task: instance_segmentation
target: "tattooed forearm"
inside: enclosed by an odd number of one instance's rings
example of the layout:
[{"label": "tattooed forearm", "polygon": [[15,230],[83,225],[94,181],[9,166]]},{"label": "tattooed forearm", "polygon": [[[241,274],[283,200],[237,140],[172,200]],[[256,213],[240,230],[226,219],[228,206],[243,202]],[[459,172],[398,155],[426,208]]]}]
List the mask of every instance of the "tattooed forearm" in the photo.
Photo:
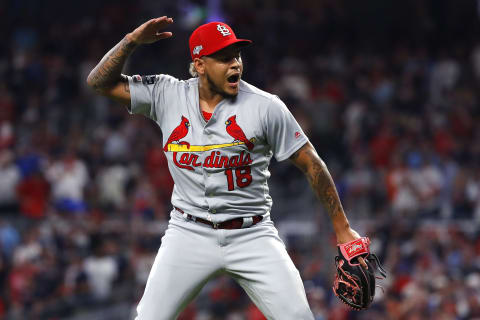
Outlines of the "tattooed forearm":
[{"label": "tattooed forearm", "polygon": [[309,143],[307,143],[289,158],[306,176],[313,190],[329,215],[332,221],[335,230],[345,230],[348,226],[348,221],[345,215],[332,178],[324,162],[320,159],[313,146]]},{"label": "tattooed forearm", "polygon": [[337,235],[337,240],[341,243],[351,240],[352,236],[351,229],[340,200],[333,180],[325,164],[319,156],[312,145],[308,142],[289,158],[306,176],[313,190],[327,212],[331,220],[334,230]]},{"label": "tattooed forearm", "polygon": [[87,79],[87,83],[97,91],[110,87],[122,80],[121,72],[126,60],[136,47],[137,45],[126,37],[125,37],[103,57],[96,67],[92,70]]},{"label": "tattooed forearm", "polygon": [[317,196],[321,202],[331,218],[333,219],[337,216],[342,216],[344,215],[342,206],[337,193],[334,182],[325,165],[318,157],[319,156],[310,155],[312,163],[309,169],[306,173],[306,175],[311,185]]}]

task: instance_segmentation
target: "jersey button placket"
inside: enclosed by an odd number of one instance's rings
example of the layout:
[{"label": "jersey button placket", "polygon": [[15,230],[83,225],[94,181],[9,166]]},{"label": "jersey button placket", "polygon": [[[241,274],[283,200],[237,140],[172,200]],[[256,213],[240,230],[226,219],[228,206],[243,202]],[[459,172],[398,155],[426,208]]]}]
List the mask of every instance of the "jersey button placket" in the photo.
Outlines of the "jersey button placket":
[{"label": "jersey button placket", "polygon": [[[208,218],[210,218],[210,214],[214,214],[216,213],[216,209],[211,207],[212,203],[211,199],[213,195],[212,190],[208,190],[212,187],[209,185],[211,180],[211,176],[212,174],[207,171],[211,169],[209,168],[203,167],[204,183],[205,188],[204,193],[206,201],[209,207],[208,213]],[[213,143],[212,140],[213,136],[208,128],[212,124],[208,123],[203,131],[203,138],[202,136],[203,145],[209,145]],[[207,151],[205,151],[203,157],[203,163],[207,157],[211,152]]]}]

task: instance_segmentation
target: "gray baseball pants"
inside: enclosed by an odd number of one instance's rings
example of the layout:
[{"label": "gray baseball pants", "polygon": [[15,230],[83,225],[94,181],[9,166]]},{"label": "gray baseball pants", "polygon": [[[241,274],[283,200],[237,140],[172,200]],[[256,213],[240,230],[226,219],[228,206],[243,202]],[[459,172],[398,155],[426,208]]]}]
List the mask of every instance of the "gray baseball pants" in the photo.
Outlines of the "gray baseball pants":
[{"label": "gray baseball pants", "polygon": [[249,228],[229,230],[214,229],[204,224],[187,220],[177,211],[173,209],[167,231],[162,239],[162,243],[150,272],[142,299],[138,304],[136,320],[170,320],[176,318],[212,276],[222,272],[233,277],[246,292],[268,320],[314,320],[308,304],[303,284],[298,271],[287,253],[285,246],[268,215],[259,223]]}]

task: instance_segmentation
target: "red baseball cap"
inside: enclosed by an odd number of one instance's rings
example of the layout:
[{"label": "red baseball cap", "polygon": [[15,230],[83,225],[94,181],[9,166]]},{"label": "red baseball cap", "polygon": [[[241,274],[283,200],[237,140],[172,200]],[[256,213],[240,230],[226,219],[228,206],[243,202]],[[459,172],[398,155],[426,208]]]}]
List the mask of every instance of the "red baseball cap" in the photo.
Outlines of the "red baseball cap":
[{"label": "red baseball cap", "polygon": [[230,26],[222,22],[209,22],[211,23],[204,24],[195,29],[191,35],[189,41],[190,52],[192,59],[212,54],[232,44],[238,43],[243,46],[247,46],[253,42],[250,40],[242,39],[238,39]]}]

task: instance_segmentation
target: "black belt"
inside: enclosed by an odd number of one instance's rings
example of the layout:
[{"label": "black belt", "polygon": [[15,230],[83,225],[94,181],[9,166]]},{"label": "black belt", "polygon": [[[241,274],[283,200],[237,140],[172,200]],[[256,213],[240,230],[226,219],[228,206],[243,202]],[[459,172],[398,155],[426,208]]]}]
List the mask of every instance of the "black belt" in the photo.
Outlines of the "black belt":
[{"label": "black belt", "polygon": [[245,218],[237,218],[218,223],[213,222],[202,218],[195,217],[189,214],[187,214],[181,209],[174,207],[177,211],[183,214],[187,219],[195,222],[199,222],[210,226],[214,229],[236,229],[247,228],[256,224],[263,220],[263,216],[261,215]]}]

